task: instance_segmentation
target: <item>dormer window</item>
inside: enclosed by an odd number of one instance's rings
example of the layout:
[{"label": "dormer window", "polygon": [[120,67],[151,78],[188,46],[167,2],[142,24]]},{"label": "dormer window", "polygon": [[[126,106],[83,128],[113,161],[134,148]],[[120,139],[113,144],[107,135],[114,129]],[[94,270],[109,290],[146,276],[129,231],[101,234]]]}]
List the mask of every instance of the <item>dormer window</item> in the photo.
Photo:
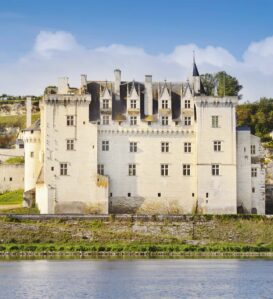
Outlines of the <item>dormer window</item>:
[{"label": "dormer window", "polygon": [[109,100],[107,99],[103,99],[103,109],[109,109]]},{"label": "dormer window", "polygon": [[190,105],[190,100],[185,100],[185,106],[183,106],[187,109],[191,108]]},{"label": "dormer window", "polygon": [[162,100],[162,109],[167,109],[168,107],[168,100]]},{"label": "dormer window", "polygon": [[130,108],[135,109],[137,108],[137,100],[133,99],[130,101]]}]

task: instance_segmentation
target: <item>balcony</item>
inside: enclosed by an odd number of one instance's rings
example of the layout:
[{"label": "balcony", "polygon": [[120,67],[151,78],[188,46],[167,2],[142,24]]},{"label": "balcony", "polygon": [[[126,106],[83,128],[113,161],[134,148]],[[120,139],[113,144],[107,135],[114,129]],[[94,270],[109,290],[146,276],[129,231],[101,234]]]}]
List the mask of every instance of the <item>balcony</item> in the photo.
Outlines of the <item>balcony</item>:
[{"label": "balcony", "polygon": [[163,108],[159,109],[159,115],[164,116],[169,116],[171,113],[171,109],[169,108]]},{"label": "balcony", "polygon": [[133,108],[129,107],[127,110],[129,115],[138,115],[140,113],[140,109],[138,108]]},{"label": "balcony", "polygon": [[101,113],[104,114],[111,114],[112,112],[112,108],[110,107],[101,107],[100,110]]}]

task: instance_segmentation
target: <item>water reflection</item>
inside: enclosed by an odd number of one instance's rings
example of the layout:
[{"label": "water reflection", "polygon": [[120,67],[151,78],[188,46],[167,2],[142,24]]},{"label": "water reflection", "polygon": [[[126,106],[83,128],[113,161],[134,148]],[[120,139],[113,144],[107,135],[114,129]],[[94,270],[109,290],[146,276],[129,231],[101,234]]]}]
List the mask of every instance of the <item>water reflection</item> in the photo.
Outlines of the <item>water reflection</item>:
[{"label": "water reflection", "polygon": [[143,299],[160,298],[272,298],[273,290],[273,260],[199,259],[191,259],[139,260],[45,260],[0,262],[0,298],[36,299],[45,298],[57,299],[64,298],[72,298],[79,299],[83,298],[108,299],[139,298]]}]

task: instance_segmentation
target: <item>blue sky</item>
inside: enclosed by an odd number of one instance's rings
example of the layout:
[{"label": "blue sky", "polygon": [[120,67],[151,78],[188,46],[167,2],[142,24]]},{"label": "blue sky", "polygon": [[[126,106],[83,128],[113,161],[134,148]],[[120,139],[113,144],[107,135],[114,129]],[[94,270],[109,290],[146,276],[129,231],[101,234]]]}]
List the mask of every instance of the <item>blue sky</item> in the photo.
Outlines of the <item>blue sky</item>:
[{"label": "blue sky", "polygon": [[[169,57],[180,46],[193,45],[197,46],[197,62],[200,48],[200,59],[205,71],[223,68],[222,64],[213,69],[208,66],[212,62],[204,60],[201,52],[209,46],[216,49],[221,48],[228,52],[236,61],[237,65],[244,61],[247,50],[253,42],[262,42],[273,35],[273,1],[267,0],[230,1],[198,0],[189,1],[177,0],[145,0],[132,1],[116,0],[101,1],[83,0],[48,0],[44,1],[32,0],[0,0],[1,5],[0,18],[0,32],[2,39],[0,51],[0,65],[11,68],[21,60],[30,56],[40,33],[45,32],[49,33],[64,32],[71,35],[77,44],[83,46],[86,50],[117,45],[121,45],[125,47],[143,49],[146,55],[150,55],[152,59],[162,54]],[[245,73],[246,66],[244,66],[244,76],[241,70],[237,74],[234,65],[232,70],[229,64],[227,68],[233,75],[242,76],[244,82],[250,75]],[[177,71],[169,71],[166,75],[171,78],[175,77]],[[100,76],[109,76],[108,72],[104,73],[97,70]],[[139,77],[143,73],[138,70],[135,75]],[[0,84],[0,93],[6,88]],[[38,84],[45,84],[49,83],[47,79]],[[6,91],[13,92],[12,88],[8,86]],[[22,92],[32,92],[30,87]],[[33,88],[33,92],[39,92],[37,88]],[[56,59],[52,52],[51,59]],[[89,69],[83,71],[89,74]],[[14,92],[21,92],[15,88]],[[131,69],[128,74],[134,73]],[[48,64],[50,59],[47,54]],[[246,92],[248,97],[251,92]],[[152,67],[151,71],[157,71]],[[268,95],[271,89],[265,93]]]}]

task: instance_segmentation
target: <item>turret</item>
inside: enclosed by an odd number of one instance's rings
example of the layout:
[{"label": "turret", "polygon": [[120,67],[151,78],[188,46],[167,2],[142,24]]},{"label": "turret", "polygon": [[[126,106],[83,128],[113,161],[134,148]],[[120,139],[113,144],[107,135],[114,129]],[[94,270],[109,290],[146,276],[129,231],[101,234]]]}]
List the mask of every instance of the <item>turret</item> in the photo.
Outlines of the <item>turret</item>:
[{"label": "turret", "polygon": [[193,70],[192,75],[189,81],[190,81],[191,86],[193,91],[195,95],[204,94],[205,92],[204,88],[201,81],[201,77],[200,77],[198,69],[195,61],[195,57],[193,57]]}]

